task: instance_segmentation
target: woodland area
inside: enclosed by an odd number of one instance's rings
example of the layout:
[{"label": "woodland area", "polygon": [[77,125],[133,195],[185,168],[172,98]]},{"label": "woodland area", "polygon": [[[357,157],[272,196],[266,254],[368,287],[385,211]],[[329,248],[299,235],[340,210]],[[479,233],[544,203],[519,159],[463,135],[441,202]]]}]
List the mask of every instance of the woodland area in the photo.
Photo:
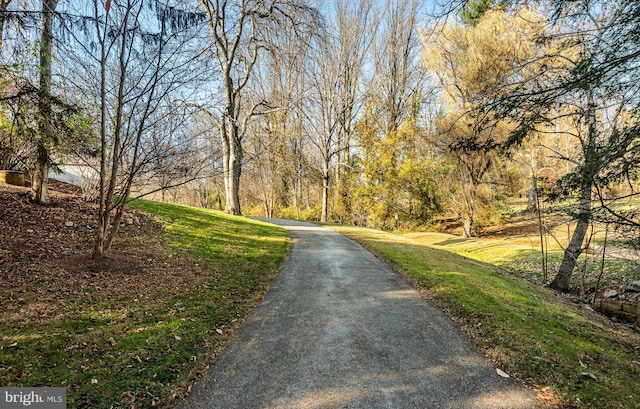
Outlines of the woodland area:
[{"label": "woodland area", "polygon": [[239,214],[336,222],[385,229],[435,229],[443,220],[460,224],[461,234],[469,238],[521,210],[537,220],[542,250],[545,236],[553,235],[544,218],[562,217],[571,232],[560,266],[549,285],[560,291],[570,291],[572,274],[596,229],[607,240],[632,248],[639,246],[640,87],[640,3],[634,0],[477,0],[434,3],[418,0],[371,0],[319,2],[311,0],[152,0],[0,0],[0,169],[26,171],[35,204],[48,205],[48,174],[80,169],[83,197],[99,204],[92,254],[97,260],[108,254],[129,200],[144,196]]}]

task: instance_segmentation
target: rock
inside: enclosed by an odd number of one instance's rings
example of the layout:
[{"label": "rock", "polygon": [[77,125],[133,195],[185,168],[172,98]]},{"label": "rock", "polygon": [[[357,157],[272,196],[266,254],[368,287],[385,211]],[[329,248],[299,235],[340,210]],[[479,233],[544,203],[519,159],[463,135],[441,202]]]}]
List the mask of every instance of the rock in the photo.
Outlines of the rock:
[{"label": "rock", "polygon": [[68,227],[73,227],[74,225],[74,223],[70,221],[66,221],[68,222],[65,222],[65,226]]}]

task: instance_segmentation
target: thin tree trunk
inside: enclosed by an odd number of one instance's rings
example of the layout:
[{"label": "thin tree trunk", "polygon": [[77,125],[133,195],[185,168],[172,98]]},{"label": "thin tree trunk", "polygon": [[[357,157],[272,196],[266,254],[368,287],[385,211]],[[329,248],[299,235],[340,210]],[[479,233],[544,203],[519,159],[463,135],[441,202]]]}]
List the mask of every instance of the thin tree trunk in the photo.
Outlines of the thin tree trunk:
[{"label": "thin tree trunk", "polygon": [[0,55],[1,57],[2,50],[3,38],[5,18],[5,13],[12,0],[0,0]]},{"label": "thin tree trunk", "polygon": [[300,203],[302,200],[302,178],[301,176],[297,176],[297,178],[295,182],[294,197],[294,206],[297,220],[300,220]]},{"label": "thin tree trunk", "polygon": [[570,292],[572,274],[577,264],[577,260],[583,249],[583,244],[588,228],[591,215],[591,209],[593,178],[597,170],[589,164],[598,163],[597,152],[595,146],[598,133],[596,119],[596,111],[593,92],[590,88],[587,92],[588,105],[586,116],[588,127],[587,143],[584,149],[585,158],[583,166],[580,173],[581,177],[580,198],[577,219],[577,225],[571,238],[568,246],[564,253],[563,259],[557,274],[553,281],[550,283],[550,287],[561,292]]},{"label": "thin tree trunk", "polygon": [[546,284],[548,278],[547,255],[547,250],[545,247],[543,218],[542,217],[542,210],[539,203],[539,198],[536,192],[536,210],[538,218],[538,222],[541,254],[541,265],[543,281]]},{"label": "thin tree trunk", "polygon": [[[121,141],[123,129],[123,119],[125,87],[125,80],[127,73],[126,53],[127,47],[127,36],[122,36],[119,58],[119,77],[118,92],[116,98],[115,127],[114,125],[111,158],[111,168],[109,172],[109,158],[104,149],[101,156],[101,190],[100,194],[101,202],[98,217],[99,225],[92,255],[92,259],[100,259],[104,257],[109,249],[111,241],[109,237],[109,231],[112,219],[112,213],[114,206],[114,198],[119,170],[121,150]],[[102,54],[103,61],[101,69],[101,80],[106,82],[106,56]],[[102,122],[100,126],[104,126],[102,135],[103,149],[107,147],[106,122]],[[102,120],[106,120],[106,94],[101,94],[101,102],[103,103]],[[123,24],[123,32],[127,31],[129,20],[129,13],[126,13]],[[102,40],[103,54],[105,50],[106,26],[105,22],[105,36]],[[101,93],[106,90],[101,83]],[[113,229],[117,229],[114,221]],[[109,173],[108,180],[108,185],[106,178]]]},{"label": "thin tree trunk", "polygon": [[322,206],[321,219],[320,221],[324,223],[328,222],[328,210],[329,188],[330,176],[328,167],[325,163],[325,166],[323,170],[323,174],[322,178],[323,182],[322,191]]},{"label": "thin tree trunk", "polygon": [[571,283],[572,274],[577,264],[577,260],[583,249],[583,244],[589,225],[589,219],[591,212],[591,187],[589,184],[588,188],[584,186],[580,202],[577,226],[573,233],[567,248],[565,249],[563,259],[556,276],[550,284],[550,287],[561,292],[569,292]]},{"label": "thin tree trunk", "polygon": [[[107,202],[105,193],[106,187],[106,180],[108,169],[107,163],[108,159],[107,154],[107,137],[106,139],[107,127],[106,74],[107,59],[105,42],[106,34],[106,25],[108,17],[108,12],[105,16],[105,29],[104,34],[100,35],[100,25],[98,17],[95,22],[101,49],[100,82],[100,105],[101,111],[100,120],[101,152],[99,191],[98,228],[96,234],[92,256],[93,259],[97,259],[102,258],[104,253],[105,227],[104,215],[107,206]],[[98,14],[97,2],[94,6],[96,18]]]},{"label": "thin tree trunk", "polygon": [[537,192],[537,177],[534,171],[532,169],[531,175],[529,180],[528,199],[526,211],[527,212],[532,214],[537,212],[538,195]]},{"label": "thin tree trunk", "polygon": [[476,218],[476,209],[475,202],[477,185],[474,182],[473,178],[470,174],[466,175],[464,173],[465,171],[461,169],[461,184],[465,202],[464,205],[462,217],[463,221],[463,228],[462,237],[469,238],[473,236],[473,229]]},{"label": "thin tree trunk", "polygon": [[226,176],[226,191],[227,195],[225,212],[234,215],[241,215],[241,210],[239,196],[239,192],[241,173],[241,166],[243,154],[243,150],[238,137],[234,137],[233,134],[239,132],[231,126],[232,136],[228,142],[229,149],[228,164],[228,168]]},{"label": "thin tree trunk", "polygon": [[467,238],[468,238],[472,237],[473,219],[470,215],[466,215],[468,216],[463,217],[463,228],[462,237]]},{"label": "thin tree trunk", "polygon": [[53,14],[57,6],[58,0],[43,0],[42,5],[42,18],[41,33],[40,56],[40,74],[38,100],[39,108],[39,139],[37,147],[36,167],[32,182],[32,199],[39,204],[45,205],[50,203],[50,199],[48,193],[48,176],[50,156],[49,147],[55,138],[52,122],[51,93],[53,37],[52,29],[53,27]]},{"label": "thin tree trunk", "polygon": [[[230,184],[230,171],[231,167],[230,162],[230,148],[228,139],[222,137],[223,147],[223,179],[225,195],[225,212],[228,212],[228,205],[230,196],[231,198]],[[226,134],[226,130],[221,131]]]},{"label": "thin tree trunk", "polygon": [[46,205],[50,204],[50,199],[48,191],[49,155],[48,150],[44,144],[40,142],[37,147],[37,154],[35,170],[32,181],[32,191],[31,195],[33,201],[41,205]]}]

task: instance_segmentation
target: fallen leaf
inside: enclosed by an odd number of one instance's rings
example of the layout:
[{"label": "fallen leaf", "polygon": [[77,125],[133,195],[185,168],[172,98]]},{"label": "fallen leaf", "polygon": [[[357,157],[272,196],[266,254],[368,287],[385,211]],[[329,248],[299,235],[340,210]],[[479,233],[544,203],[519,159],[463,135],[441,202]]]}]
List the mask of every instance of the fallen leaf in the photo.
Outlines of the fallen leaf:
[{"label": "fallen leaf", "polygon": [[581,374],[583,377],[592,379],[596,381],[597,381],[597,377],[591,373],[586,372],[582,372]]},{"label": "fallen leaf", "polygon": [[510,376],[505,372],[498,368],[496,368],[496,373],[500,376],[504,378],[509,378]]},{"label": "fallen leaf", "polygon": [[224,334],[222,333],[224,332],[220,329],[218,328],[214,331],[220,335]]},{"label": "fallen leaf", "polygon": [[98,380],[94,378],[92,379],[91,380],[91,384],[93,385],[98,384]]},{"label": "fallen leaf", "polygon": [[174,335],[174,338],[179,341],[180,339],[181,341],[181,337],[177,335]]}]

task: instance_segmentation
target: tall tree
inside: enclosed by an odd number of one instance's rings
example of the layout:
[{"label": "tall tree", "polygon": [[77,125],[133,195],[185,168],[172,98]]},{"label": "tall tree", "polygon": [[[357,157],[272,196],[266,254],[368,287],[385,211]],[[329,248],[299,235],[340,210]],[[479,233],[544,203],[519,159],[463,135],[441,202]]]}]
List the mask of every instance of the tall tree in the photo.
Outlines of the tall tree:
[{"label": "tall tree", "polygon": [[505,88],[508,92],[490,102],[491,109],[517,123],[517,128],[508,141],[508,145],[521,141],[528,135],[564,118],[570,118],[575,128],[568,135],[576,140],[577,151],[572,155],[554,154],[570,166],[570,172],[559,179],[555,191],[556,198],[573,199],[576,205],[571,212],[576,224],[559,269],[550,287],[565,292],[570,290],[572,277],[578,258],[583,251],[588,226],[595,213],[593,198],[595,192],[604,190],[611,182],[633,181],[631,169],[637,168],[640,158],[639,152],[638,123],[632,119],[640,102],[640,85],[635,79],[640,69],[640,4],[632,0],[617,2],[579,0],[575,1],[551,0],[542,3],[551,11],[550,28],[536,37],[541,41],[553,45],[547,53],[532,60],[524,66],[544,66],[545,70],[534,76],[520,78]]},{"label": "tall tree", "polygon": [[288,24],[297,25],[301,18],[307,17],[311,9],[293,0],[244,0],[228,1],[198,0],[206,13],[212,38],[212,46],[220,73],[224,95],[224,103],[219,119],[219,132],[224,151],[224,177],[226,204],[224,209],[227,213],[239,215],[241,211],[239,191],[244,152],[243,139],[247,131],[247,123],[263,104],[263,100],[250,105],[244,91],[250,79],[259,57],[261,49],[267,40],[264,34],[270,29],[276,29],[280,26]]},{"label": "tall tree", "polygon": [[80,4],[74,14],[82,17],[69,21],[65,28],[75,40],[65,56],[72,62],[65,73],[77,96],[89,107],[97,107],[89,113],[98,124],[94,131],[98,137],[98,199],[97,226],[92,257],[98,259],[105,257],[118,233],[126,205],[135,189],[145,190],[140,181],[157,184],[156,190],[169,187],[156,176],[159,166],[165,178],[169,173],[178,185],[196,177],[197,165],[183,159],[198,157],[192,150],[198,147],[184,140],[176,125],[186,122],[196,109],[191,101],[195,91],[192,81],[204,72],[200,59],[202,38],[197,37],[204,24],[205,16],[192,11],[188,4],[149,3],[142,0],[128,0],[121,2],[94,0],[90,5]]},{"label": "tall tree", "polygon": [[461,194],[455,194],[459,199],[454,201],[463,222],[463,236],[470,237],[473,233],[480,208],[478,193],[482,184],[498,182],[488,178],[499,161],[497,147],[508,139],[510,124],[506,121],[495,121],[492,111],[482,109],[512,78],[520,78],[523,74],[519,67],[536,52],[536,43],[525,40],[527,33],[536,32],[534,12],[524,9],[517,14],[508,16],[504,10],[494,9],[485,12],[480,20],[471,26],[464,24],[446,24],[442,27],[436,27],[428,38],[425,48],[424,60],[432,75],[433,80],[441,89],[441,99],[444,113],[437,121],[441,144],[457,162],[457,171]]},{"label": "tall tree", "polygon": [[359,89],[362,85],[362,72],[364,63],[376,34],[376,30],[370,27],[376,27],[379,20],[373,8],[372,2],[367,0],[358,2],[341,0],[335,2],[337,38],[340,47],[339,58],[337,62],[340,68],[340,78],[338,118],[338,165],[335,172],[338,185],[343,170],[349,163],[354,125],[364,94]]},{"label": "tall tree", "polygon": [[557,11],[562,20],[574,20],[580,24],[573,37],[581,43],[580,54],[563,86],[565,90],[577,96],[581,102],[573,113],[583,129],[579,134],[581,150],[581,157],[573,171],[561,180],[564,196],[573,191],[578,193],[578,209],[575,215],[576,226],[556,276],[549,286],[563,292],[570,291],[572,274],[577,263],[578,256],[582,253],[589,222],[593,216],[592,195],[594,189],[601,191],[611,183],[633,177],[628,171],[640,163],[640,140],[638,136],[639,124],[627,116],[627,107],[637,108],[640,101],[640,85],[629,79],[640,74],[640,5],[633,1],[623,1],[616,4],[584,1],[570,7],[560,3]]},{"label": "tall tree", "polygon": [[243,191],[250,190],[249,195],[256,201],[261,203],[267,217],[273,217],[276,208],[293,206],[294,213],[299,216],[301,165],[305,161],[304,153],[300,148],[303,138],[300,124],[302,100],[305,96],[305,64],[316,26],[312,25],[305,29],[284,26],[277,31],[268,32],[268,47],[250,82],[251,100],[256,101],[265,101],[265,107],[250,125],[248,147],[249,160],[244,170],[251,180],[243,184]]},{"label": "tall tree", "polygon": [[52,145],[56,139],[55,131],[53,126],[51,89],[53,50],[53,27],[54,13],[59,0],[42,0],[42,19],[40,35],[40,57],[39,69],[40,73],[38,98],[39,102],[39,135],[37,147],[36,165],[32,180],[32,198],[36,203],[45,205],[50,203],[48,191],[48,178],[50,159],[50,152]]},{"label": "tall tree", "polygon": [[233,3],[205,0],[200,1],[207,14],[216,58],[222,78],[225,102],[219,121],[219,132],[224,151],[223,166],[225,193],[225,212],[237,215],[241,214],[239,191],[240,180],[242,168],[243,152],[242,140],[246,131],[246,123],[249,117],[249,113],[243,112],[241,93],[248,82],[252,71],[258,58],[259,40],[256,36],[256,30],[257,20],[260,14],[260,7],[247,0]]},{"label": "tall tree", "polygon": [[372,6],[370,0],[353,3],[338,1],[335,4],[337,16],[323,31],[314,47],[309,79],[313,88],[313,94],[307,107],[307,125],[311,141],[318,151],[320,166],[319,172],[322,180],[321,221],[328,222],[331,177],[335,168],[346,165],[339,160],[346,158],[346,153],[350,148],[353,120],[357,112],[357,88],[361,83],[364,60],[372,40]]},{"label": "tall tree", "polygon": [[[411,187],[398,182],[406,164],[421,162],[420,154],[416,144],[421,129],[417,124],[423,99],[424,83],[424,71],[420,65],[420,44],[418,32],[418,20],[422,2],[415,0],[397,0],[386,2],[379,18],[378,28],[372,46],[371,59],[373,71],[366,86],[364,101],[364,112],[358,122],[357,134],[360,144],[357,150],[359,165],[363,173],[362,177],[352,176],[351,181],[359,194],[341,196],[353,198],[351,211],[357,208],[359,223],[389,227],[395,226],[399,221],[387,222],[393,218],[408,215],[412,202]],[[413,181],[406,184],[412,185]]]},{"label": "tall tree", "polygon": [[418,31],[418,13],[422,4],[421,0],[387,0],[385,4],[385,12],[376,41],[373,55],[375,72],[371,88],[372,92],[368,97],[381,102],[376,104],[379,117],[379,126],[383,135],[398,131],[403,121],[413,115],[416,101],[421,97],[424,80],[424,73],[420,66],[420,52],[421,46]]}]

